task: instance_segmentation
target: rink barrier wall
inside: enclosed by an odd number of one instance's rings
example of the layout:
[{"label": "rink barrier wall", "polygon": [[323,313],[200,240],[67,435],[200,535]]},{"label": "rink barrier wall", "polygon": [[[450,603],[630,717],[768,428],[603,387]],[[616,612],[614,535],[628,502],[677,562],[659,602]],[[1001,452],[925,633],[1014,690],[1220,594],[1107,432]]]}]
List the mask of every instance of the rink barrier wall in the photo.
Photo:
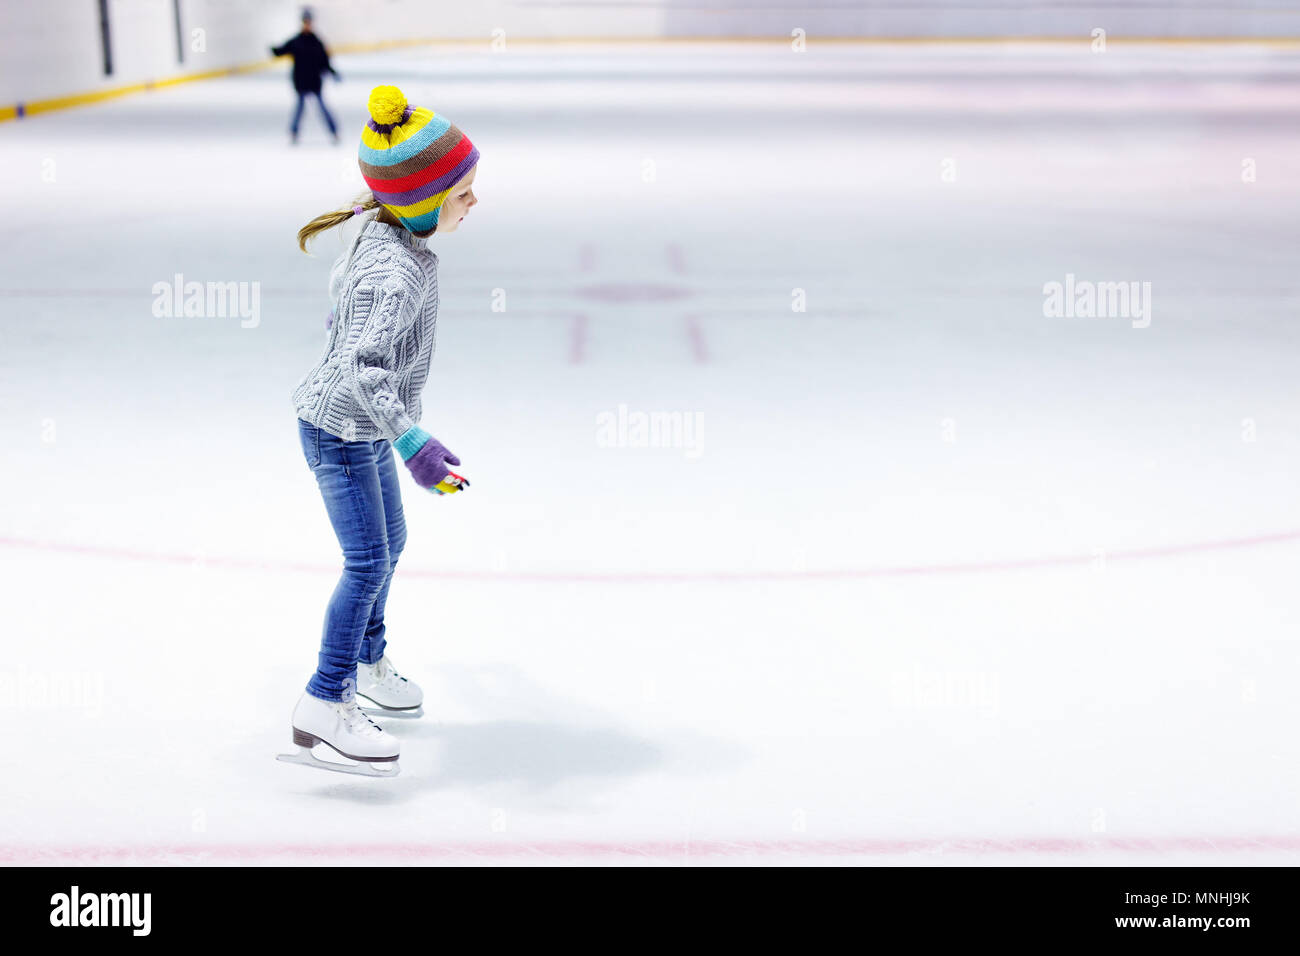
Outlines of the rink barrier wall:
[{"label": "rink barrier wall", "polygon": [[121,86],[16,104],[0,107],[0,122],[77,106],[87,105],[124,96],[194,81],[210,79],[257,71],[268,68],[274,60],[189,74],[185,74]]},{"label": "rink barrier wall", "polygon": [[[0,123],[58,110],[87,105],[184,83],[250,73],[270,68],[285,56],[260,61],[85,92],[0,106]],[[853,37],[828,36],[812,38],[816,44],[855,45],[974,45],[1031,44],[1088,45],[1092,38],[1087,36],[893,37]],[[677,44],[681,43],[720,44],[785,44],[790,38],[782,36],[748,37],[673,37],[653,38],[620,36],[616,37],[548,37],[510,40],[515,45],[560,44]],[[1107,36],[1107,45],[1222,45],[1300,48],[1300,37],[1183,37]],[[425,46],[482,45],[487,41],[483,37],[461,38],[438,37],[332,45],[332,55],[373,52]]]}]

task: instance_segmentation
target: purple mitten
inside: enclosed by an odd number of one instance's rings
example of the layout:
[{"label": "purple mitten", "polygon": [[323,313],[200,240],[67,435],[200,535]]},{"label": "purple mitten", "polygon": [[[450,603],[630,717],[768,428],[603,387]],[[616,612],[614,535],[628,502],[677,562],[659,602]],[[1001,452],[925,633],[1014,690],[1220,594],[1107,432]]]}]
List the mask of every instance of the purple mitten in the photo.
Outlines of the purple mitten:
[{"label": "purple mitten", "polygon": [[394,446],[403,458],[414,479],[421,487],[432,489],[450,474],[448,465],[460,466],[460,460],[426,431],[413,425],[394,442]]}]

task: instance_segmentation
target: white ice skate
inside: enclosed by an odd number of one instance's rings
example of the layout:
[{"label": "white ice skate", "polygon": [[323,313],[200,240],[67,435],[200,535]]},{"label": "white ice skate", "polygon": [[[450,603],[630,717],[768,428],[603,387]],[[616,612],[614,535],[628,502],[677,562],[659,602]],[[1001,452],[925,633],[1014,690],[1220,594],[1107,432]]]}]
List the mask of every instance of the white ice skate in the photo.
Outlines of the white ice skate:
[{"label": "white ice skate", "polygon": [[386,655],[373,665],[358,661],[356,695],[372,706],[362,706],[362,710],[371,715],[383,717],[416,718],[423,715],[422,703],[423,695],[420,687],[397,672]]},{"label": "white ice skate", "polygon": [[[353,700],[337,702],[325,701],[304,692],[294,710],[292,719],[293,741],[297,746],[295,753],[277,755],[279,760],[341,772],[368,776],[391,777],[399,773],[399,742],[373,722]],[[322,759],[313,754],[312,748],[319,744],[324,744],[342,756],[358,763],[345,763]]]}]

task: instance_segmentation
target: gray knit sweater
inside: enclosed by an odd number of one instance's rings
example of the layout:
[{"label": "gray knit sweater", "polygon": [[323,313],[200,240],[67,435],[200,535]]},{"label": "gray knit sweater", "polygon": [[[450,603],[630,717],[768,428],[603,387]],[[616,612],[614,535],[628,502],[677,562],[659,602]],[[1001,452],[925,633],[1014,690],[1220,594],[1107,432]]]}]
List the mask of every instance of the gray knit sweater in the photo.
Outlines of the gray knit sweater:
[{"label": "gray knit sweater", "polygon": [[427,249],[427,241],[397,227],[371,220],[365,223],[349,248],[332,265],[329,294],[335,305],[335,317],[323,356],[294,389],[292,397],[299,418],[348,441],[394,440],[421,420],[421,397],[434,347],[438,301],[437,256]]}]

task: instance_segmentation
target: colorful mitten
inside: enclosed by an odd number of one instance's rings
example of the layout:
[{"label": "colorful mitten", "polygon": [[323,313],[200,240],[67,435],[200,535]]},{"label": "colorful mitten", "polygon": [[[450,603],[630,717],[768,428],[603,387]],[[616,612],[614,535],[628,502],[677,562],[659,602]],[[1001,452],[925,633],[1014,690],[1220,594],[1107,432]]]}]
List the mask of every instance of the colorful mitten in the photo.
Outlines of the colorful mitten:
[{"label": "colorful mitten", "polygon": [[393,446],[402,457],[417,484],[434,492],[451,475],[447,464],[460,466],[460,460],[427,432],[418,426],[413,426],[394,441]]},{"label": "colorful mitten", "polygon": [[448,477],[430,490],[439,494],[450,494],[469,487],[470,483],[464,477],[453,472],[449,472]]}]

